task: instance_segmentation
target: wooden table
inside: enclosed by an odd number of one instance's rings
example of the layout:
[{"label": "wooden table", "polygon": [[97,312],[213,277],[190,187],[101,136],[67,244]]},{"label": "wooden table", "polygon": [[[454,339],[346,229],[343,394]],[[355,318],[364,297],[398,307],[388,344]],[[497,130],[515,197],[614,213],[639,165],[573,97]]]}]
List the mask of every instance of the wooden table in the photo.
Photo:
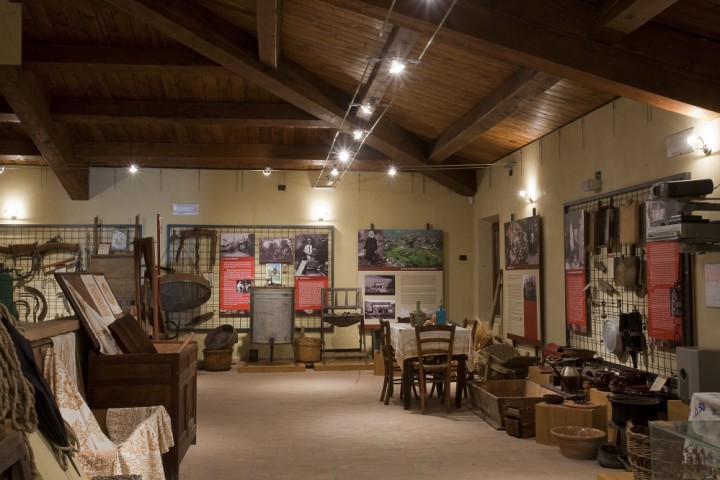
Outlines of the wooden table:
[{"label": "wooden table", "polygon": [[[391,344],[394,349],[396,358],[403,372],[403,391],[406,392],[404,396],[404,409],[409,409],[413,377],[412,361],[417,359],[417,342],[414,328],[411,324],[401,323],[390,323]],[[466,379],[466,365],[469,358],[471,358],[473,347],[470,328],[456,327],[453,349],[453,359],[457,361],[457,379],[455,401],[456,407],[460,407]]]}]

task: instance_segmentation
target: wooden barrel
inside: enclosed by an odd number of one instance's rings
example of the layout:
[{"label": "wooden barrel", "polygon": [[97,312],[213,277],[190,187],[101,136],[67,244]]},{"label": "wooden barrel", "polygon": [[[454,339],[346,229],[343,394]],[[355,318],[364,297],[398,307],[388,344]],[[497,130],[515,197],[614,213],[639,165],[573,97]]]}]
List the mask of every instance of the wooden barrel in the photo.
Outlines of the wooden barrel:
[{"label": "wooden barrel", "polygon": [[308,363],[319,362],[321,358],[321,344],[319,338],[309,337],[299,337],[295,339],[297,356],[297,362]]},{"label": "wooden barrel", "polygon": [[231,366],[232,355],[233,349],[217,349],[211,350],[205,349],[203,350],[204,362],[204,368],[208,371],[222,371],[229,370]]}]

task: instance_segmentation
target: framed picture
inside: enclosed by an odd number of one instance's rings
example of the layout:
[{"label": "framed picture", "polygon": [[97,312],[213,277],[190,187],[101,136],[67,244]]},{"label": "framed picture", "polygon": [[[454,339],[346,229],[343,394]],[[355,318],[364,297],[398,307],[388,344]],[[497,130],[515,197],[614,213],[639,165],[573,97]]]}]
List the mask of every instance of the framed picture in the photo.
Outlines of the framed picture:
[{"label": "framed picture", "polygon": [[128,228],[113,228],[111,235],[110,250],[112,252],[122,252],[127,251],[128,247]]}]

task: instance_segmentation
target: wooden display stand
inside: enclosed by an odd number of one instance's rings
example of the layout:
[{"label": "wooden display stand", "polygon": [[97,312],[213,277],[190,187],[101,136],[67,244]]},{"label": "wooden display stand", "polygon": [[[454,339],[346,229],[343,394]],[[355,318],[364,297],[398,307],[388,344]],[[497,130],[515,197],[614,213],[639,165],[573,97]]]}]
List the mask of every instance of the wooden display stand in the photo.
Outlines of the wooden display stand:
[{"label": "wooden display stand", "polygon": [[535,408],[536,442],[545,445],[557,445],[557,442],[551,433],[551,429],[560,426],[570,426],[591,427],[607,432],[607,418],[606,407],[602,405],[595,408],[584,408],[568,407],[561,404],[560,405],[548,404],[543,402],[537,404]]},{"label": "wooden display stand", "polygon": [[159,353],[155,354],[139,354],[103,355],[96,352],[90,352],[88,362],[87,402],[94,409],[121,408],[163,405],[171,418],[173,435],[175,444],[167,453],[162,455],[166,478],[175,480],[179,478],[179,466],[190,445],[196,443],[197,348],[197,342],[191,342],[181,349],[183,342],[177,341],[153,341]]}]

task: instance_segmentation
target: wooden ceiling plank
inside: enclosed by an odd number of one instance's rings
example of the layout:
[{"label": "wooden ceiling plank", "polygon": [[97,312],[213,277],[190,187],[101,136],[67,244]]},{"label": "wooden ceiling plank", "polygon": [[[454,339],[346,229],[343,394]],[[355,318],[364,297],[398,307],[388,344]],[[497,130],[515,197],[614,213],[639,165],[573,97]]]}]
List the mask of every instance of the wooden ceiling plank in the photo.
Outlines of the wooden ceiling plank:
[{"label": "wooden ceiling plank", "polygon": [[40,152],[31,140],[17,139],[0,139],[0,156],[7,157],[36,157],[41,156]]},{"label": "wooden ceiling plank", "polygon": [[452,125],[439,137],[429,157],[431,161],[440,162],[470,144],[479,136],[492,128],[510,116],[535,97],[543,93],[561,79],[527,68],[521,68],[504,83]]},{"label": "wooden ceiling plank", "polygon": [[45,94],[32,73],[25,71],[19,66],[2,65],[0,69],[0,91],[10,106],[17,115],[28,134],[51,167],[72,200],[89,200],[89,179],[87,167],[78,166],[74,164],[73,141],[66,126],[53,121],[49,113]]},{"label": "wooden ceiling plank", "polygon": [[[291,63],[286,61],[275,71],[265,69],[256,57],[256,41],[251,36],[196,4],[178,4],[172,1],[144,0],[106,0],[113,6],[146,23],[170,37],[259,86],[320,119],[337,126],[353,127],[343,124],[346,107],[340,107],[349,103],[347,95],[328,85],[315,75]],[[428,146],[418,138],[384,119],[366,140],[368,145],[404,165],[426,165]],[[474,176],[445,175],[445,172],[434,172],[436,180],[463,195],[473,195],[476,190],[476,181]]]},{"label": "wooden ceiling plank", "polygon": [[[495,0],[476,0],[471,2],[458,2],[443,28],[443,33],[448,39],[468,43],[468,47],[487,55],[498,57],[517,64],[532,68],[594,88],[688,116],[709,119],[717,118],[720,107],[720,77],[695,74],[655,58],[653,51],[630,51],[566,32],[541,22],[546,13],[540,8],[547,8],[547,2],[528,2],[521,16],[511,14]],[[391,17],[392,23],[413,28],[431,29],[436,24],[428,22],[427,15],[418,11],[411,0],[399,0]],[[374,18],[383,18],[387,13],[387,4],[382,0],[322,0],[327,3],[361,12]],[[573,8],[566,1],[563,8]]]},{"label": "wooden ceiling plank", "polygon": [[258,45],[258,55],[261,63],[267,67],[276,70],[278,67],[278,62],[280,51],[280,37],[282,29],[282,0],[263,0],[256,3],[256,18]]},{"label": "wooden ceiling plank", "polygon": [[151,124],[156,123],[201,124],[209,123],[216,124],[279,127],[310,127],[331,128],[329,124],[320,120],[292,105],[272,103],[267,104],[189,102],[91,100],[80,100],[59,98],[54,100],[51,106],[51,115],[56,121],[70,123],[123,123],[127,122]]},{"label": "wooden ceiling plank", "polygon": [[600,6],[597,14],[593,20],[589,34],[590,38],[612,45],[617,43],[626,36],[639,28],[674,4],[679,0],[605,0]]}]

